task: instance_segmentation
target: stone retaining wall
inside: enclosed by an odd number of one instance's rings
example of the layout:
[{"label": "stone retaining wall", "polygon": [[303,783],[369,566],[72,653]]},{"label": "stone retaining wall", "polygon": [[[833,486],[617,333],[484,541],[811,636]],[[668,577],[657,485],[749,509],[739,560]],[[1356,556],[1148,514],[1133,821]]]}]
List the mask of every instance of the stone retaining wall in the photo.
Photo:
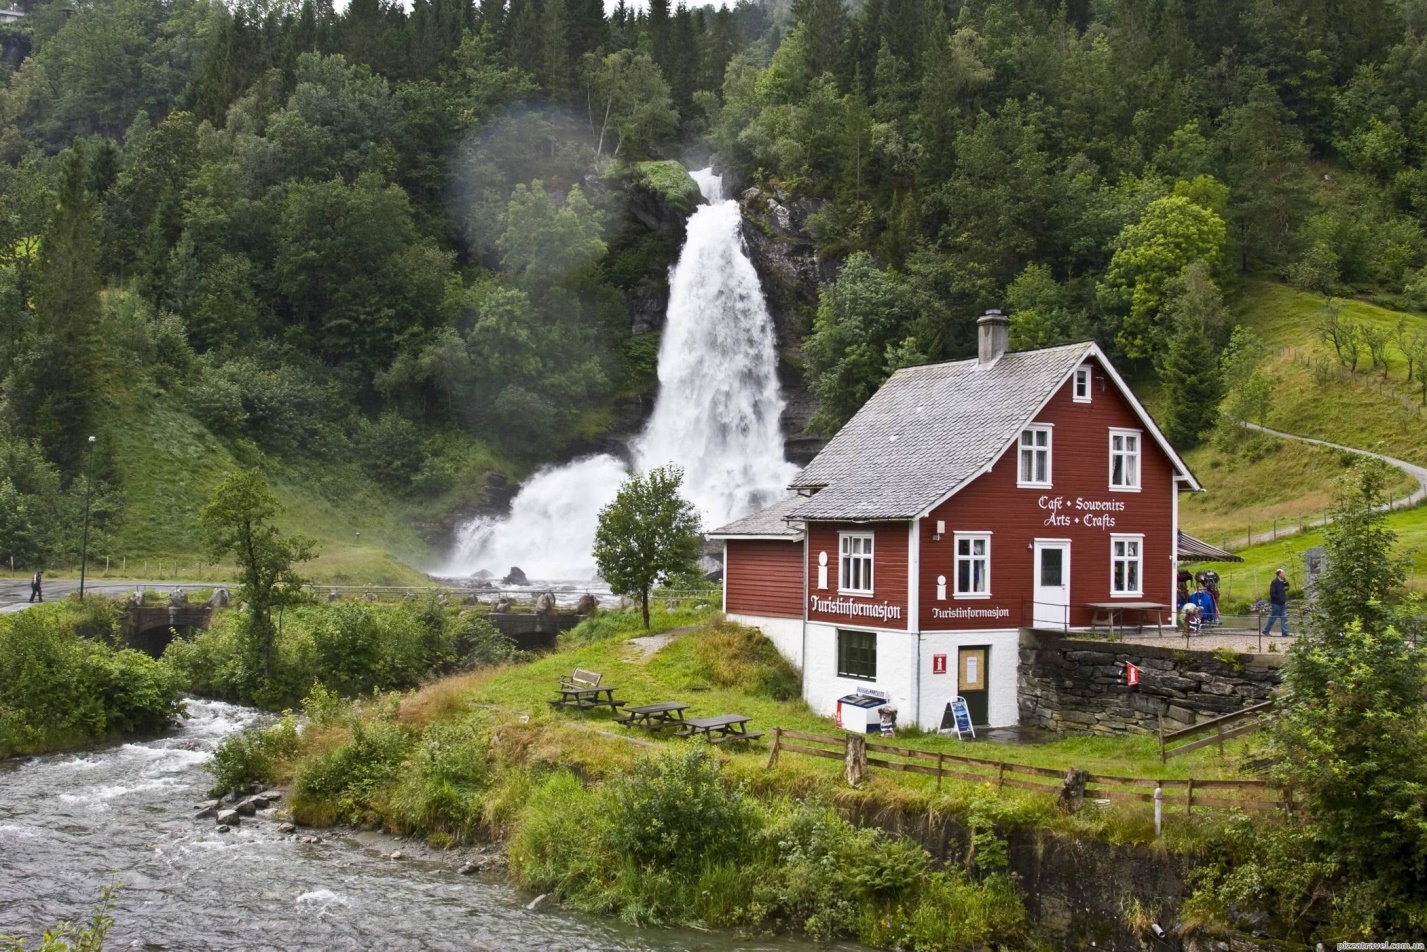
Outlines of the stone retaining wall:
[{"label": "stone retaining wall", "polygon": [[[1168,731],[1263,701],[1279,683],[1283,655],[1236,654],[1234,663],[1227,663],[1209,652],[1119,643],[1068,639],[1063,633],[1025,629],[1021,631],[1018,673],[1020,724],[1058,730],[1113,734],[1132,732],[1157,732],[1161,715]],[[1140,684],[1136,687],[1125,686],[1123,661],[1140,667]]]}]

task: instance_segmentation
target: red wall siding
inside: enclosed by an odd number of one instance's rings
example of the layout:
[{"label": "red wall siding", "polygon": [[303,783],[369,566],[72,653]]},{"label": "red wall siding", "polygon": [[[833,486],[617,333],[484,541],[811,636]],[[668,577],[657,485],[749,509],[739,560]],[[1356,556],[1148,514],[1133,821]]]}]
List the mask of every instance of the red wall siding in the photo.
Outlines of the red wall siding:
[{"label": "red wall siding", "polygon": [[[1092,612],[1084,603],[1117,601],[1110,595],[1110,534],[1143,533],[1143,596],[1123,600],[1173,604],[1173,466],[1147,431],[1142,437],[1140,493],[1109,491],[1109,428],[1143,429],[1127,401],[1097,366],[1093,376],[1092,403],[1074,403],[1069,381],[1035,419],[1052,425],[1052,488],[1017,488],[1017,452],[1006,452],[989,472],[933,511],[920,525],[920,620],[923,631],[1027,626],[1031,624],[1030,603],[1033,585],[1033,551],[1027,546],[1036,538],[1070,538],[1071,625],[1090,625]],[[954,531],[991,531],[991,599],[958,600],[953,597]],[[1114,519],[1113,528],[1084,524],[1083,513],[1073,508],[1076,498],[1124,502],[1125,510],[1106,514]],[[933,607],[1005,607],[1010,614],[999,621],[935,619]],[[1051,512],[1037,504],[1042,497],[1063,497],[1072,525],[1046,525]],[[947,577],[948,598],[937,601],[937,576]],[[937,519],[947,523],[941,541],[932,541]]]},{"label": "red wall siding", "polygon": [[803,613],[803,545],[802,541],[730,540],[726,542],[724,575],[726,590],[726,612],[767,617],[784,617],[801,618]]},{"label": "red wall siding", "polygon": [[[813,523],[808,528],[809,547],[808,588],[810,620],[853,628],[877,628],[906,629],[908,621],[908,564],[909,530],[906,522],[866,524],[840,523]],[[873,532],[873,594],[869,596],[838,595],[839,531]],[[861,605],[886,605],[900,608],[898,618],[881,618],[815,610],[811,604],[811,597],[857,603]],[[828,586],[826,590],[817,589],[819,552],[826,552],[828,559]]]}]

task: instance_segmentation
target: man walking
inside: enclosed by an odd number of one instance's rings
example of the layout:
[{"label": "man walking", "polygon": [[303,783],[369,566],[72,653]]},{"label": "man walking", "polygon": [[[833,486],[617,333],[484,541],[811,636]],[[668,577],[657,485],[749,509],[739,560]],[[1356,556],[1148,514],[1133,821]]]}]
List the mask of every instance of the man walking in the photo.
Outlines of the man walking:
[{"label": "man walking", "polygon": [[1266,635],[1271,634],[1271,629],[1275,619],[1280,620],[1281,636],[1289,635],[1287,611],[1287,592],[1288,586],[1284,569],[1279,567],[1269,589],[1270,615],[1262,633]]},{"label": "man walking", "polygon": [[32,577],[31,586],[31,592],[29,602],[33,603],[37,601],[43,602],[42,587],[42,570],[37,570]]}]

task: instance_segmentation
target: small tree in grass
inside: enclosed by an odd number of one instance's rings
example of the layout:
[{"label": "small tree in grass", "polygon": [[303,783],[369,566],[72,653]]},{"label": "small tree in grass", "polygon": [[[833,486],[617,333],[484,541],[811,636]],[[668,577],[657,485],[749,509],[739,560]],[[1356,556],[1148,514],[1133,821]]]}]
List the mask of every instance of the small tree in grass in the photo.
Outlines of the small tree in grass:
[{"label": "small tree in grass", "polygon": [[640,600],[644,628],[650,627],[649,596],[654,584],[693,571],[696,567],[701,545],[699,519],[691,504],[680,495],[683,471],[675,465],[652,469],[648,474],[632,474],[621,487],[614,501],[601,510],[593,554],[600,572],[615,594],[637,595]]},{"label": "small tree in grass", "polygon": [[270,678],[276,632],[273,610],[302,601],[304,580],[294,571],[294,564],[312,559],[315,543],[310,539],[283,536],[271,522],[281,508],[258,470],[235,473],[218,486],[200,514],[199,527],[208,556],[216,562],[231,555],[238,563],[240,581],[237,596],[246,606],[244,629],[263,680]]}]

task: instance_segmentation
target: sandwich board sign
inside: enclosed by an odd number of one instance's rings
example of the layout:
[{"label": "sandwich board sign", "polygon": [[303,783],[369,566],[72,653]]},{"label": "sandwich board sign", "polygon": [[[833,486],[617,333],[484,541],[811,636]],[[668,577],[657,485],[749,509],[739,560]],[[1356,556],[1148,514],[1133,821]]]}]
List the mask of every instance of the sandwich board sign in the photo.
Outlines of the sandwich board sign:
[{"label": "sandwich board sign", "polygon": [[947,702],[940,727],[939,732],[944,733],[954,731],[960,740],[969,735],[973,740],[975,736],[967,703],[963,697],[957,696]]}]

